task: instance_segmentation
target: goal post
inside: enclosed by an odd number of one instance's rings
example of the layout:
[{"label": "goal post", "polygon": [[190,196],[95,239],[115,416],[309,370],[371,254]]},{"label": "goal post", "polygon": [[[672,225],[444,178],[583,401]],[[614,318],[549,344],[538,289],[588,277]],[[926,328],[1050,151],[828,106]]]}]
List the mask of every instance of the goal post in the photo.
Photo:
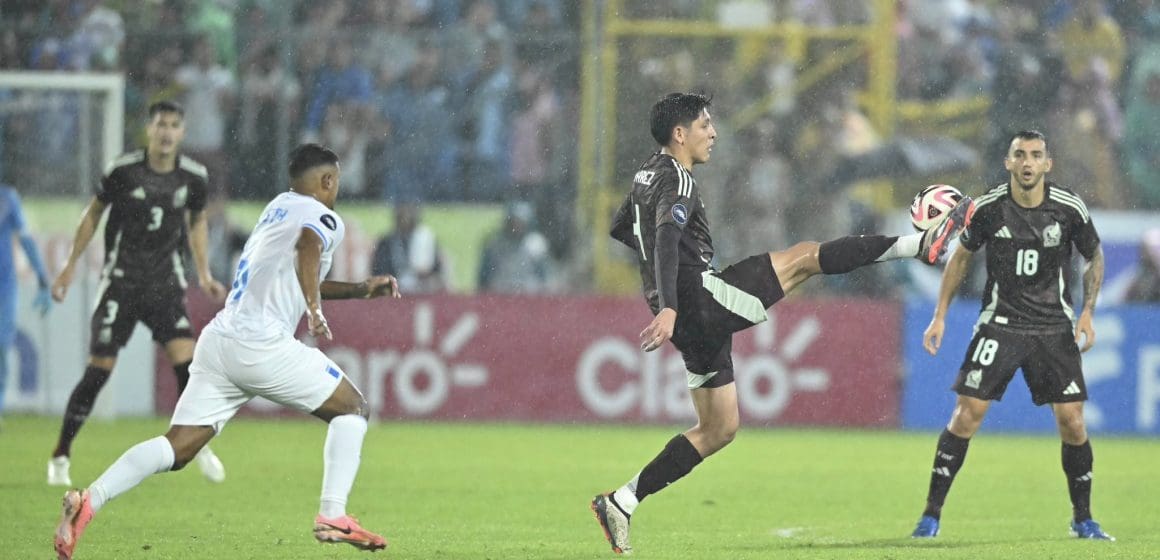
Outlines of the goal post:
[{"label": "goal post", "polygon": [[[91,195],[94,182],[103,168],[124,150],[124,120],[125,76],[115,73],[76,73],[21,71],[0,71],[0,90],[5,98],[0,103],[0,115],[8,128],[23,118],[31,123],[44,122],[62,123],[72,128],[67,131],[55,130],[26,130],[15,133],[5,132],[3,140],[5,150],[16,150],[15,159],[10,151],[4,155],[6,160],[19,159],[26,153],[33,155],[37,141],[43,142],[46,133],[72,133],[75,144],[74,164],[67,167],[75,173],[76,185],[70,190],[53,184],[17,185],[28,195],[78,195],[84,197]],[[0,179],[13,183],[15,178],[6,176]]]}]

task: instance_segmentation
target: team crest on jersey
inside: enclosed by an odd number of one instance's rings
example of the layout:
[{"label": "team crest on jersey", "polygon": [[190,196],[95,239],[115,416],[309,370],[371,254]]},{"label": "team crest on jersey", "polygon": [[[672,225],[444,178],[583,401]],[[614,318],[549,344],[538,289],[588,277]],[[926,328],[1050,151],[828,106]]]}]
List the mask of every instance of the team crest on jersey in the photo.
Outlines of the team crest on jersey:
[{"label": "team crest on jersey", "polygon": [[648,171],[642,170],[637,172],[634,178],[634,183],[644,184],[647,185],[651,184],[653,178],[656,172],[652,171]]},{"label": "team crest on jersey", "polygon": [[146,197],[146,193],[143,187],[138,187],[131,192],[130,196],[135,199],[144,200]]},{"label": "team crest on jersey", "polygon": [[320,217],[320,221],[328,228],[334,232],[337,228],[337,222],[334,216],[329,214],[325,214]]},{"label": "team crest on jersey", "polygon": [[174,195],[173,206],[176,208],[181,208],[185,206],[187,201],[188,191],[187,185],[182,185],[175,191]]},{"label": "team crest on jersey", "polygon": [[964,385],[971,388],[978,389],[981,383],[982,379],[982,370],[976,369],[969,372],[966,378]]},{"label": "team crest on jersey", "polygon": [[1052,224],[1046,227],[1043,231],[1043,239],[1044,247],[1056,247],[1060,245],[1061,239],[1061,228],[1059,222],[1053,222]]},{"label": "team crest on jersey", "polygon": [[674,219],[678,224],[683,225],[687,223],[688,217],[688,209],[682,204],[674,204],[671,211]]}]

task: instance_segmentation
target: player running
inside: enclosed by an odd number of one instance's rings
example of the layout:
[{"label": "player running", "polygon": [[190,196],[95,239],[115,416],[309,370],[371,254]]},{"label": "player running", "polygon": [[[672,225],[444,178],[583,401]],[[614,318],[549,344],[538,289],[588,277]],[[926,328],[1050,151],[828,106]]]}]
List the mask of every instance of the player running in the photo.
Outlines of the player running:
[{"label": "player running", "polygon": [[324,280],[345,233],[345,224],[333,210],[341,180],[337,154],[317,144],[305,144],[293,150],[289,167],[292,188],[269,202],[246,244],[225,306],[202,332],[196,346],[189,385],[177,403],[168,433],[131,447],[88,488],[65,493],[62,516],[53,539],[60,560],[72,558],[77,542],[91,519],[109,501],[131,489],[151,475],[183,468],[252,397],[260,396],[328,422],[320,511],[314,522],[313,536],[322,543],[347,543],[366,551],[386,548],[384,538],[363,528],[344,509],[357,472],[369,413],[367,402],[341,369],[321,352],[293,338],[304,312],[311,336],[332,338],[320,303],[324,299],[399,297],[395,277],[375,276],[359,284]]}]

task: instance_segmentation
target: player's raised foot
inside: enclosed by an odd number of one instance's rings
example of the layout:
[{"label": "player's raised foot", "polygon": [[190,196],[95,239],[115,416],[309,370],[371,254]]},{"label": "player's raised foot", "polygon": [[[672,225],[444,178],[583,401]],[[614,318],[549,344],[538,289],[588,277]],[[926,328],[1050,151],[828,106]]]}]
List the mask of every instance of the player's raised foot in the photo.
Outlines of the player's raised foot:
[{"label": "player's raised foot", "polygon": [[1070,527],[1070,533],[1074,538],[1115,541],[1114,537],[1104,532],[1099,523],[1092,519],[1089,519],[1081,522],[1072,521]]},{"label": "player's raised foot", "polygon": [[924,232],[917,258],[927,264],[934,265],[946,251],[950,243],[960,235],[965,228],[969,225],[975,209],[973,199],[965,195],[960,201],[946,216],[943,221]]},{"label": "player's raised foot", "polygon": [[632,548],[629,542],[629,533],[630,517],[621,511],[611,499],[609,494],[599,494],[591,501],[591,508],[604,533],[605,537],[614,552],[622,554],[631,554]]},{"label": "player's raised foot", "polygon": [[913,538],[932,538],[937,536],[939,532],[939,520],[931,516],[924,515],[920,519],[911,536]]},{"label": "player's raised foot", "polygon": [[338,518],[328,518],[318,515],[315,519],[313,532],[316,539],[324,543],[347,543],[361,550],[375,551],[386,548],[387,542],[383,537],[362,528],[354,517],[348,515]]},{"label": "player's raised foot", "polygon": [[54,535],[54,547],[59,560],[71,560],[77,543],[93,516],[89,492],[85,490],[71,489],[64,494],[61,518]]},{"label": "player's raised foot", "polygon": [[71,480],[69,472],[70,468],[70,460],[68,456],[58,456],[50,459],[47,465],[47,484],[51,486],[71,486]]},{"label": "player's raised foot", "polygon": [[198,453],[195,458],[200,471],[209,481],[216,483],[220,483],[224,481],[226,476],[224,466],[208,445],[203,447]]}]

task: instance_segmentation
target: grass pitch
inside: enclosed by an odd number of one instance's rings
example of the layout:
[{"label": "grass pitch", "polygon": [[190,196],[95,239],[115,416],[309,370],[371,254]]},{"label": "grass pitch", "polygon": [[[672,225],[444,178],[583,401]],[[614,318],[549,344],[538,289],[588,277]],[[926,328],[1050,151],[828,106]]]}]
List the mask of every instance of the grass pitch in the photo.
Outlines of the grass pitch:
[{"label": "grass pitch", "polygon": [[[1057,439],[982,435],[976,438],[944,511],[942,536],[926,542],[907,538],[923,506],[936,433],[748,429],[732,445],[671,488],[646,500],[632,520],[635,557],[662,559],[800,558],[805,559],[1017,559],[1160,558],[1160,444],[1148,439],[1095,438],[1094,514],[1118,542],[1083,542],[1067,537],[1069,507]],[[593,494],[619,485],[657,453],[677,428],[602,426],[540,426],[398,423],[375,424],[368,433],[359,476],[348,509],[391,543],[381,558],[557,559],[613,557],[587,505]],[[321,422],[239,420],[232,422],[213,446],[227,466],[227,481],[219,486],[204,481],[195,468],[157,476],[106,506],[96,517],[77,548],[77,559],[326,559],[366,557],[352,547],[314,543],[310,531],[319,493],[324,426]],[[63,490],[44,485],[45,465],[59,425],[59,418],[17,417],[8,419],[0,435],[0,507],[5,537],[0,558],[52,558],[51,537]],[[122,420],[87,424],[74,447],[73,483],[87,484],[128,447],[165,430],[164,420]]]}]

